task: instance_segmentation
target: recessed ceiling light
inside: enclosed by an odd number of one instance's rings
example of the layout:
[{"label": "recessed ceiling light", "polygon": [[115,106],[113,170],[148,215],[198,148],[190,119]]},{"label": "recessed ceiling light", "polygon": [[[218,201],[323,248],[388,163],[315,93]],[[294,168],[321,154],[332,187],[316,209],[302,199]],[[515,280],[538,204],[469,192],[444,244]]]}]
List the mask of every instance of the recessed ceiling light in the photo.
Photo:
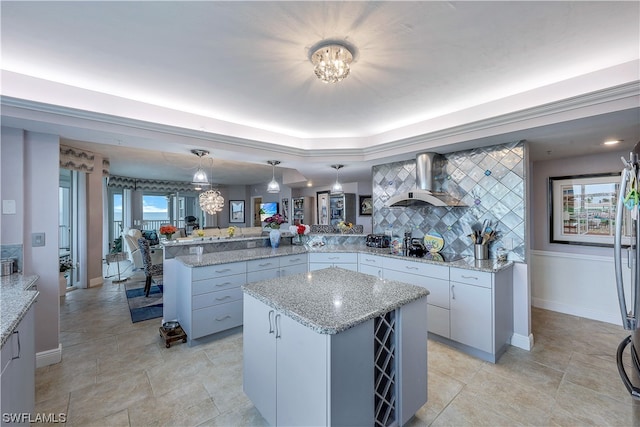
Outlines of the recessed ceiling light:
[{"label": "recessed ceiling light", "polygon": [[603,145],[615,145],[623,141],[621,140],[608,140],[603,143]]}]

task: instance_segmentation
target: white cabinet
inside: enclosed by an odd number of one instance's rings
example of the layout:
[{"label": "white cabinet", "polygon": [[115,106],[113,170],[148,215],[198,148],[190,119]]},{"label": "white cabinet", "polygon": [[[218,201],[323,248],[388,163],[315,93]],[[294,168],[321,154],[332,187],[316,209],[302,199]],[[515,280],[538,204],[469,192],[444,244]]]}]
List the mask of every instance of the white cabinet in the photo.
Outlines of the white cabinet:
[{"label": "white cabinet", "polygon": [[375,255],[359,253],[358,258],[358,271],[362,273],[372,275],[377,277],[381,279],[384,278],[384,263],[385,257]]},{"label": "white cabinet", "polygon": [[513,333],[512,268],[507,268],[495,273],[486,272],[456,268],[450,268],[450,338],[455,342],[472,348],[472,354],[495,363],[509,344]]},{"label": "white cabinet", "polygon": [[358,271],[358,253],[342,252],[324,252],[320,253],[309,253],[309,271],[312,271],[332,267],[338,267],[353,271]]},{"label": "white cabinet", "polygon": [[[381,415],[377,408],[385,407],[376,396],[389,392],[396,405],[395,419],[398,425],[404,425],[427,400],[426,302],[424,298],[410,303],[385,315],[394,320],[390,324],[378,319],[371,319],[337,334],[321,334],[297,322],[250,295],[244,294],[243,359],[243,390],[270,425],[308,425],[319,426],[342,425],[375,425],[375,417]],[[375,350],[376,334],[384,335],[390,342],[388,358],[383,349]]]},{"label": "white cabinet", "polygon": [[359,271],[385,279],[395,280],[424,287],[429,290],[427,317],[428,331],[437,339],[483,359],[494,362],[499,358],[509,344],[513,333],[512,267],[506,268],[494,273],[420,262],[415,260],[359,254]]},{"label": "white cabinet", "polygon": [[35,408],[35,370],[34,307],[31,306],[15,330],[5,343],[1,351],[1,362],[2,370],[0,376],[0,411],[2,415],[1,426],[25,425],[24,424],[10,420],[5,420],[4,414],[11,414],[18,415],[28,413],[33,415]]},{"label": "white cabinet", "polygon": [[190,345],[196,339],[242,325],[242,295],[241,286],[246,283],[246,262],[232,263],[192,268],[179,264],[177,273],[180,289],[177,296],[177,319],[185,331]]},{"label": "white cabinet", "polygon": [[308,262],[306,254],[299,254],[253,260],[247,261],[247,283],[270,279],[278,277],[283,277],[288,275],[302,273],[307,271],[307,267]]},{"label": "white cabinet", "polygon": [[327,364],[327,335],[321,335],[285,316],[249,295],[244,296],[245,324],[243,330],[243,387],[245,392],[265,419],[271,425],[327,425],[327,408],[326,404],[327,380],[326,370]]}]

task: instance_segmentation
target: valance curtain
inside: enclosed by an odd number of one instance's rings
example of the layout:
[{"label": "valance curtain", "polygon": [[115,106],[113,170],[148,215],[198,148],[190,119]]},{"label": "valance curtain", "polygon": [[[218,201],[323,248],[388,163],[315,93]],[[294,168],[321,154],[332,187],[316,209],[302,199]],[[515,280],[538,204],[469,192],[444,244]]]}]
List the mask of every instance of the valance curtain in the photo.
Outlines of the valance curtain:
[{"label": "valance curtain", "polygon": [[194,192],[193,186],[189,183],[185,182],[155,180],[133,178],[117,176],[111,176],[109,179],[108,186],[112,188],[116,188],[136,190],[141,190],[149,192],[165,193],[178,192]]},{"label": "valance curtain", "polygon": [[[95,166],[95,154],[89,151],[73,147],[62,145],[60,145],[60,154],[59,167],[65,169],[88,173],[93,173]],[[102,176],[107,177],[109,176],[110,163],[108,159],[102,159]]]}]

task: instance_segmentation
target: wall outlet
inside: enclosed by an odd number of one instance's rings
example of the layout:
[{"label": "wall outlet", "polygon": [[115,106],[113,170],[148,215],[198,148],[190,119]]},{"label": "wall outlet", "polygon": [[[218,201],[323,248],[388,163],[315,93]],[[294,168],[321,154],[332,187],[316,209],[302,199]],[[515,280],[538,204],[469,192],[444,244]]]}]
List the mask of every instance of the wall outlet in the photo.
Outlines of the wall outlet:
[{"label": "wall outlet", "polygon": [[251,241],[247,242],[247,248],[256,248],[256,242],[254,241]]}]

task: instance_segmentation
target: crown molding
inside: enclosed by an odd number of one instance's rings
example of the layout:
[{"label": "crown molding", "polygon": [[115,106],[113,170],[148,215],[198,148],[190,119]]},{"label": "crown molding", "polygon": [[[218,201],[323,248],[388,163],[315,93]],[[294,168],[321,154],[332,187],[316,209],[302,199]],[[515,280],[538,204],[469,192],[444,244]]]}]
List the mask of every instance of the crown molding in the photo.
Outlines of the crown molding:
[{"label": "crown molding", "polygon": [[[159,134],[177,138],[212,142],[219,148],[232,151],[245,150],[258,150],[266,155],[275,154],[307,159],[319,159],[338,156],[353,160],[369,160],[412,149],[418,150],[428,146],[448,141],[461,142],[469,140],[562,121],[591,115],[637,107],[640,103],[640,80],[631,82],[549,103],[423,134],[368,146],[313,149],[305,149],[281,145],[270,142],[249,139],[107,114],[12,97],[0,96],[1,111],[4,124],[8,116],[26,123],[43,123],[53,127],[72,127],[126,135],[144,135],[149,138]],[[348,138],[349,142],[360,141],[365,142],[375,140],[374,137]],[[306,144],[306,140],[301,139],[300,147]],[[342,140],[332,139],[333,144]]]}]

